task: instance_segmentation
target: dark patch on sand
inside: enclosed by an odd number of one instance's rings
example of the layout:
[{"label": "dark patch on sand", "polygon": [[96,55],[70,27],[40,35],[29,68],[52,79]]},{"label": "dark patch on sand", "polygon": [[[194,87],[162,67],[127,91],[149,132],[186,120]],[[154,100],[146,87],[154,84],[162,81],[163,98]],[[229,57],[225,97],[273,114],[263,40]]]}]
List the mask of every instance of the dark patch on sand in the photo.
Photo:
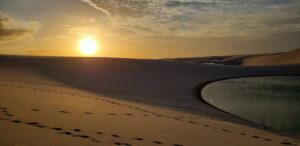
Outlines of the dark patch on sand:
[{"label": "dark patch on sand", "polygon": [[159,144],[163,144],[163,143],[159,141],[155,141],[152,143]]},{"label": "dark patch on sand", "polygon": [[11,122],[17,123],[21,123],[21,121],[19,120],[14,120]]},{"label": "dark patch on sand", "polygon": [[58,131],[64,130],[61,128],[54,127],[56,128],[51,128]]},{"label": "dark patch on sand", "polygon": [[64,111],[58,111],[61,113],[68,114],[70,112]]},{"label": "dark patch on sand", "polygon": [[77,129],[73,129],[73,131],[80,132],[83,130]]},{"label": "dark patch on sand", "polygon": [[131,138],[135,140],[141,141],[144,139],[142,138]]},{"label": "dark patch on sand", "polygon": [[38,109],[31,109],[31,111],[41,111]]}]

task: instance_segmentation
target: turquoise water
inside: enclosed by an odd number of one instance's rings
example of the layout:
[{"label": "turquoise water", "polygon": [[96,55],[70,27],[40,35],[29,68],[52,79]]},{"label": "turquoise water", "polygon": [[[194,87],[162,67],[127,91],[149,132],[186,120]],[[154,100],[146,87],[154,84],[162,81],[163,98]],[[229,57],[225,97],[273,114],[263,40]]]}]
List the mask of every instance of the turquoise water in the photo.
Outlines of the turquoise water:
[{"label": "turquoise water", "polygon": [[203,88],[202,93],[203,98],[209,103],[223,110],[243,118],[254,122],[260,124],[270,127],[296,135],[300,135],[300,76],[270,76],[268,77],[253,77],[234,79],[219,81],[210,84]]}]

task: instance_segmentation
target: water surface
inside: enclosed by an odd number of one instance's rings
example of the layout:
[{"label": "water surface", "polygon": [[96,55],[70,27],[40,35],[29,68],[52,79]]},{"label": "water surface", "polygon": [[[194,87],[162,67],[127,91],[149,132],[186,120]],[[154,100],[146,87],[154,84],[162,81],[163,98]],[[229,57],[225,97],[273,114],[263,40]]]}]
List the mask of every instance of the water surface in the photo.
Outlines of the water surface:
[{"label": "water surface", "polygon": [[203,88],[202,93],[203,98],[209,103],[223,110],[243,118],[254,122],[260,124],[293,134],[300,135],[300,76],[270,76],[266,77],[253,77],[234,79],[219,81],[210,84]]}]

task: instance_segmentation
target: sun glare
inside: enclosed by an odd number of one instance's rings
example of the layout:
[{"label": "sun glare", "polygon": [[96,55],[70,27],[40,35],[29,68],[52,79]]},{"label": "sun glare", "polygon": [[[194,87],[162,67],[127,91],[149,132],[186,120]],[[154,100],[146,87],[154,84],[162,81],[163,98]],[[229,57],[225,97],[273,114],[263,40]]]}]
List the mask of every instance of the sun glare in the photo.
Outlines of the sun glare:
[{"label": "sun glare", "polygon": [[79,49],[81,54],[86,56],[90,56],[95,55],[99,47],[98,45],[98,41],[95,38],[91,37],[86,37],[82,38],[79,42]]}]

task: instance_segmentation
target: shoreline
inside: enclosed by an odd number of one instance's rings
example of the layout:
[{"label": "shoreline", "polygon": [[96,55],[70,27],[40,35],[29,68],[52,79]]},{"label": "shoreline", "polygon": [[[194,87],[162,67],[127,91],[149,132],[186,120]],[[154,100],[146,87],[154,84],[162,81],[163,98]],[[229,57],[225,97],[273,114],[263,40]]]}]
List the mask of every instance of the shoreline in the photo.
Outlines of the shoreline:
[{"label": "shoreline", "polygon": [[267,126],[256,123],[238,116],[226,111],[211,104],[205,100],[202,94],[203,89],[208,85],[215,82],[232,79],[245,78],[257,77],[274,76],[300,76],[300,74],[267,74],[265,75],[252,75],[229,77],[222,78],[216,79],[211,80],[203,82],[197,85],[194,89],[193,94],[197,96],[200,101],[214,108],[223,113],[225,113],[231,116],[228,120],[230,122],[247,126],[254,128],[256,128],[269,132],[273,133],[278,135],[285,136],[292,138],[300,139],[300,136],[283,131]]}]

